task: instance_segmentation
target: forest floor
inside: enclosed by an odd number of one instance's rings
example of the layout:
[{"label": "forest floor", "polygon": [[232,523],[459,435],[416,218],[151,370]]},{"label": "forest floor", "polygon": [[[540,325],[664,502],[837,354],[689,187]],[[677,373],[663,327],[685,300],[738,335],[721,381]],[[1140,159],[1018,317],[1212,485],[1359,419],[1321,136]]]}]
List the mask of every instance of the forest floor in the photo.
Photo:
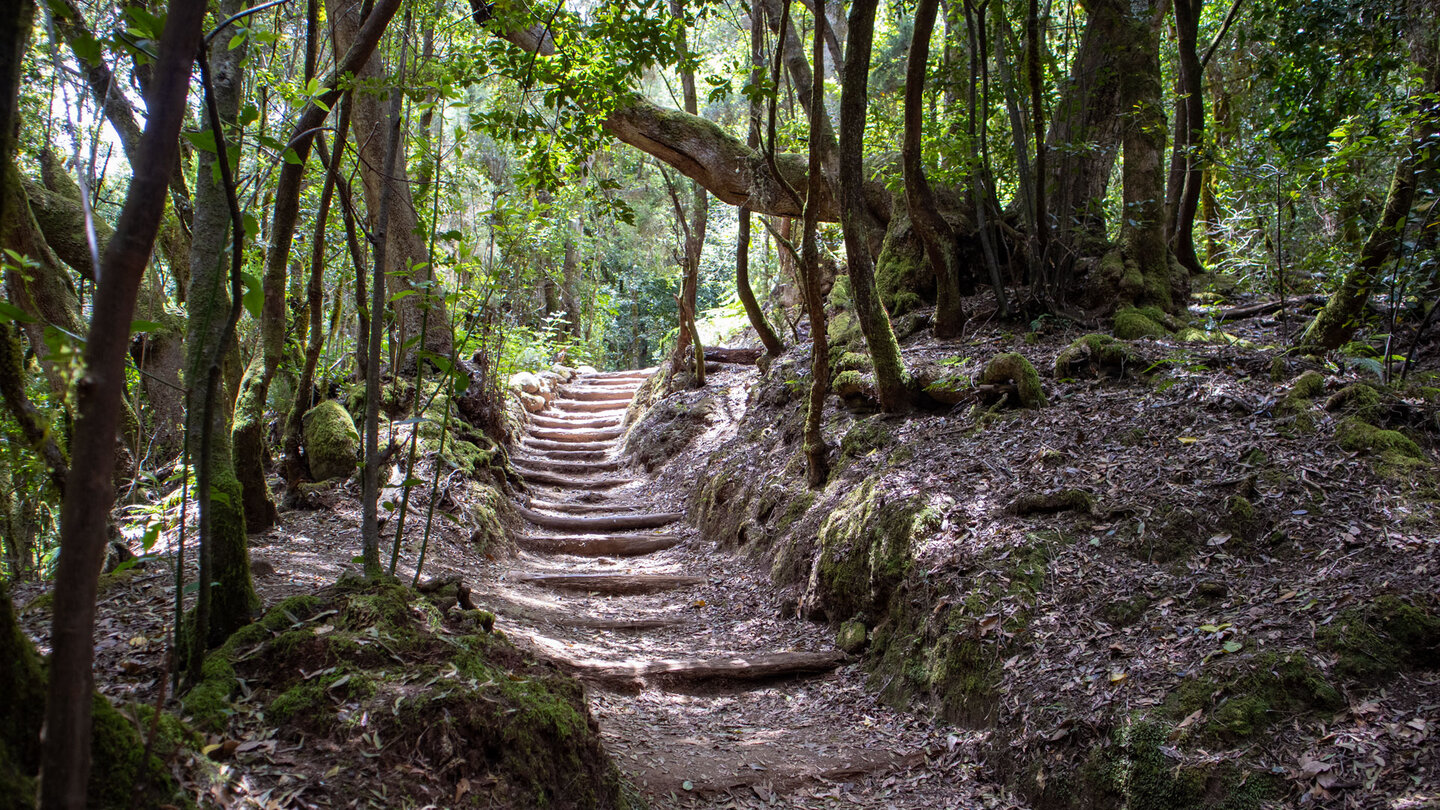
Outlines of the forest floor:
[{"label": "forest floor", "polygon": [[[841,493],[877,468],[887,471],[890,492],[953,495],[941,532],[915,555],[938,581],[985,564],[984,555],[1045,530],[1078,538],[1074,546],[1055,550],[1023,649],[1005,662],[1004,707],[1013,750],[1053,751],[1055,773],[1079,766],[1062,746],[1121,705],[1137,711],[1163,704],[1175,677],[1190,677],[1236,649],[1314,650],[1316,631],[1382,593],[1431,594],[1440,556],[1432,467],[1391,470],[1329,442],[1332,419],[1319,410],[1319,434],[1293,431],[1271,415],[1287,386],[1270,380],[1271,355],[1252,349],[1140,342],[1170,381],[1164,384],[1045,380],[1052,404],[1023,434],[978,430],[959,410],[885,422],[894,441],[863,454],[837,473]],[[554,553],[554,544],[576,533],[514,524],[515,554],[477,552],[462,528],[437,520],[424,579],[459,576],[512,642],[580,677],[608,752],[637,792],[654,807],[1025,807],[995,780],[993,732],[939,721],[925,702],[880,701],[871,671],[860,659],[836,655],[834,627],[796,618],[797,589],[773,586],[771,561],[724,538],[702,536],[691,519],[630,534],[667,537],[661,549],[635,556]],[[1243,752],[1289,784],[1291,800],[1352,806],[1425,806],[1440,799],[1440,681],[1432,668],[1404,666],[1377,688],[1342,683],[1345,700],[1320,715],[1289,713],[1288,727]],[[398,769],[366,754],[360,728],[345,746],[278,735],[261,714],[242,736],[210,736],[215,764],[173,763],[218,805],[264,807],[448,806],[460,803],[422,787],[396,788],[396,780],[424,783],[425,768]],[[740,445],[761,376],[753,367],[726,366],[708,382],[704,428],[659,462],[654,476],[627,458],[613,473],[574,477],[579,486],[530,484],[523,501],[555,517],[686,512],[717,454]],[[159,560],[108,581],[99,598],[96,686],[113,699],[154,703],[164,680],[174,575]],[[322,588],[350,570],[360,544],[358,489],[353,483],[319,493],[311,509],[282,511],[280,526],[250,538],[256,588],[265,605]],[[907,363],[943,362],[962,374],[994,352],[1019,349],[1040,366],[1079,334],[1047,334],[1036,344],[996,328],[958,345],[920,337],[906,345]],[[1015,492],[1048,490],[1078,485],[1098,495],[1102,507],[1076,524],[1069,516],[1001,517]],[[1269,547],[1219,526],[1228,491],[1259,474],[1257,501]],[[1199,551],[1161,564],[1134,548],[1170,528],[1166,521],[1192,521]],[[48,612],[40,601],[21,613],[26,631],[48,652]],[[744,669],[773,660],[825,670],[754,679]],[[758,478],[781,474],[764,454],[786,452],[774,441],[748,459]],[[1272,338],[1277,322],[1257,320],[1230,329],[1260,343]],[[1144,620],[1106,621],[1112,607],[1122,601],[1143,601]],[[408,583],[420,538],[417,530],[403,546],[398,574]],[[836,441],[864,416],[841,413],[828,424]],[[522,444],[514,458],[535,470],[547,455]],[[1360,378],[1357,372],[1326,369],[1330,389]],[[1215,708],[1179,720],[1177,732],[1204,725]],[[39,595],[40,585],[15,588],[19,606]],[[616,577],[591,588],[572,579],[597,573]],[[1155,510],[1176,503],[1195,509],[1163,518]],[[1259,450],[1264,470],[1245,466]],[[1215,758],[1228,746],[1211,739]]]}]

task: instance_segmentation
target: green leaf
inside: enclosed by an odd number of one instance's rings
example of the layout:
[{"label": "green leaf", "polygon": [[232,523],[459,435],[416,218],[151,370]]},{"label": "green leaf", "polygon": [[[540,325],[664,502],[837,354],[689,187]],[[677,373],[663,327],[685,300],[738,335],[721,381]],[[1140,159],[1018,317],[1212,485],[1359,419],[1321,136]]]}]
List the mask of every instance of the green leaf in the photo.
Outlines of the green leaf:
[{"label": "green leaf", "polygon": [[196,148],[212,154],[216,153],[216,142],[213,131],[209,129],[206,129],[194,132],[187,131],[183,133],[184,137]]},{"label": "green leaf", "polygon": [[402,487],[413,487],[425,483],[424,480],[412,476],[404,480],[401,484]]},{"label": "green leaf", "polygon": [[264,299],[261,281],[253,274],[241,272],[246,289],[241,302],[246,310],[253,318],[260,319]]},{"label": "green leaf", "polygon": [[162,324],[153,321],[138,319],[131,322],[130,333],[142,333],[154,331],[160,329]]},{"label": "green leaf", "polygon": [[1212,633],[1219,632],[1220,627],[1212,624],[1207,624],[1205,625],[1201,625],[1198,629],[1202,632],[1208,633]]},{"label": "green leaf", "polygon": [[36,319],[26,313],[18,307],[6,301],[0,300],[0,324],[7,324],[12,322],[25,323],[35,323]]},{"label": "green leaf", "polygon": [[1228,653],[1234,653],[1239,651],[1243,647],[1242,643],[1234,640],[1231,640],[1226,642],[1223,646],[1224,651]]},{"label": "green leaf", "polygon": [[285,163],[295,165],[303,165],[303,162],[293,148],[286,148],[282,156]]}]

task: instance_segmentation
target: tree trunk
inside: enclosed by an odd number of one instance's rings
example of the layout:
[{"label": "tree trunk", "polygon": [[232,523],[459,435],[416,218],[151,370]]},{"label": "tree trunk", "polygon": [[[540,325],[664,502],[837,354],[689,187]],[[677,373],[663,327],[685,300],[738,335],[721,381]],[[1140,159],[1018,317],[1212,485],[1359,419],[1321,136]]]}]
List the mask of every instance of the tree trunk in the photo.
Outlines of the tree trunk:
[{"label": "tree trunk", "polygon": [[[218,645],[235,630],[247,624],[258,603],[250,577],[243,492],[232,453],[231,434],[233,388],[219,378],[212,396],[208,390],[214,359],[233,352],[228,340],[232,311],[231,283],[232,215],[227,189],[215,178],[217,156],[212,150],[197,153],[192,237],[191,284],[185,377],[191,387],[186,412],[186,429],[191,439],[192,465],[207,468],[210,485],[202,500],[202,525],[209,528],[199,539],[213,569],[205,613],[196,617],[205,630],[204,638],[190,638],[192,661],[206,648]],[[241,49],[210,48],[210,66],[216,106],[223,127],[233,130],[242,97]],[[226,16],[244,8],[241,0],[225,0],[220,12]],[[208,457],[201,448],[208,410],[210,438]]]},{"label": "tree trunk", "polygon": [[[407,172],[403,143],[393,174],[383,175],[376,169],[384,164],[387,120],[383,96],[372,91],[355,93],[352,100],[353,135],[360,161],[360,175],[373,226],[383,189],[388,186],[393,199],[386,257],[382,257],[387,268],[386,285],[389,297],[408,289],[420,292],[415,283],[434,280],[434,271],[420,230]],[[398,328],[397,347],[403,347],[408,339],[419,335],[423,307],[431,307],[431,319],[438,323],[447,323],[443,292],[435,287],[424,294],[409,295],[394,302]],[[327,0],[327,12],[337,53],[348,51],[358,40],[361,5],[343,0]],[[379,59],[368,59],[356,71],[356,81],[363,86],[382,87],[392,83]],[[428,330],[425,348],[439,356],[448,357],[452,352],[450,329]],[[396,370],[411,368],[407,351],[396,351]]]},{"label": "tree trunk", "polygon": [[[829,447],[823,436],[823,409],[830,385],[830,372],[825,305],[820,284],[821,272],[817,237],[818,217],[825,162],[823,138],[811,137],[809,141],[809,168],[800,265],[807,309],[810,319],[812,346],[811,371],[812,375],[803,434],[803,452],[806,460],[807,482],[811,488],[823,487],[829,476]],[[823,85],[817,81],[814,85],[811,106],[811,132],[819,131],[818,117],[823,114]],[[817,73],[822,73],[824,48],[822,36],[814,38],[814,60]],[[824,0],[814,0],[817,17],[824,14]],[[855,50],[858,38],[852,22],[850,47]],[[873,20],[874,0],[857,0],[857,5],[868,3]],[[870,53],[866,46],[866,63]]]},{"label": "tree trunk", "polygon": [[[870,220],[867,214],[860,178],[864,177],[863,150],[868,101],[868,80],[877,0],[854,0],[848,18],[849,38],[840,105],[840,151],[838,162],[842,203],[842,226],[855,311],[872,358],[878,398],[882,409],[888,412],[903,410],[910,402],[905,368],[888,314],[879,299],[871,250]],[[816,46],[817,65],[823,57],[823,48]],[[817,15],[822,15],[823,3],[817,2]],[[817,90],[815,103],[820,106],[821,93]]]},{"label": "tree trunk", "polygon": [[924,108],[923,95],[930,44],[940,0],[917,0],[913,32],[907,64],[904,97],[904,131],[902,143],[902,166],[905,184],[905,197],[915,233],[920,240],[936,280],[937,300],[933,331],[937,338],[953,338],[961,334],[967,317],[961,295],[960,280],[962,271],[954,251],[956,237],[950,225],[939,212],[933,192],[924,173],[922,146]]},{"label": "tree trunk", "polygon": [[[703,185],[692,181],[688,228],[684,227],[683,264],[683,280],[679,303],[680,332],[673,359],[674,367],[679,370],[688,358],[692,363],[695,387],[705,386],[705,369],[704,350],[696,324],[699,267],[708,223],[708,195]],[[680,71],[684,107],[687,114],[697,116],[698,102],[693,68],[682,67]],[[682,27],[679,36],[679,50],[682,55],[688,55],[689,51],[683,8],[678,0],[670,0],[670,11]],[[677,198],[675,207],[677,218],[687,215]]]},{"label": "tree trunk", "polygon": [[125,384],[124,357],[137,294],[159,228],[170,171],[177,154],[192,61],[205,10],[202,2],[177,0],[170,5],[153,72],[156,83],[149,97],[149,118],[137,152],[134,173],[115,233],[102,260],[89,336],[84,352],[85,372],[76,390],[78,416],[72,460],[61,517],[61,552],[56,576],[42,769],[41,808],[84,808],[90,765],[90,741],[92,716],[95,595],[106,542],[106,526],[113,501],[114,436],[118,427]]},{"label": "tree trunk", "polygon": [[1198,26],[1204,0],[1173,0],[1177,36],[1178,72],[1175,108],[1175,133],[1167,191],[1167,221],[1166,236],[1177,261],[1191,274],[1200,274],[1203,270],[1196,253],[1193,232],[1202,188],[1203,174],[1199,161],[1205,126],[1203,71],[1197,50]]}]

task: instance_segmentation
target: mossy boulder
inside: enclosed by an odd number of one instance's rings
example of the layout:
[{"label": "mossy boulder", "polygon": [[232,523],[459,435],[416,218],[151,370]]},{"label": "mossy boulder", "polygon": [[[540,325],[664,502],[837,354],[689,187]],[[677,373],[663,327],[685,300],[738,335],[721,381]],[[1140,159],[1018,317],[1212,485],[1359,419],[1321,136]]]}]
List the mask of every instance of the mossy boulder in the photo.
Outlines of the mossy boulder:
[{"label": "mossy boulder", "polygon": [[1311,370],[1306,372],[1295,380],[1276,405],[1274,411],[1277,416],[1290,419],[1299,432],[1308,433],[1314,430],[1315,424],[1314,416],[1309,412],[1313,402],[1325,389],[1325,376],[1317,371]]},{"label": "mossy boulder", "polygon": [[1143,362],[1128,343],[1100,333],[1091,333],[1078,338],[1056,355],[1053,365],[1055,377],[1072,377],[1107,376],[1119,378],[1136,373]]},{"label": "mossy boulder", "polygon": [[896,208],[896,216],[887,229],[876,263],[876,284],[880,298],[892,317],[901,315],[934,301],[936,292],[935,277],[928,264],[923,246],[910,225],[908,210],[903,203]]},{"label": "mossy boulder", "polygon": [[1385,413],[1385,397],[1375,386],[1363,383],[1356,383],[1344,387],[1326,400],[1324,406],[1327,411],[1347,415],[1372,424],[1379,424]]},{"label": "mossy boulder", "polygon": [[1153,307],[1126,307],[1116,311],[1113,317],[1113,330],[1115,337],[1124,340],[1135,340],[1145,338],[1162,338],[1172,334],[1172,330],[1165,325],[1168,319],[1164,312]]},{"label": "mossy boulder", "polygon": [[1164,707],[1166,715],[1177,722],[1200,710],[1202,719],[1194,725],[1192,733],[1202,740],[1232,744],[1240,743],[1275,722],[1310,711],[1332,711],[1344,706],[1344,698],[1303,651],[1265,652],[1236,662],[1219,665],[1216,671],[1183,682],[1167,697]]},{"label": "mossy boulder", "polygon": [[360,448],[360,436],[348,411],[337,400],[327,400],[315,406],[304,415],[303,422],[306,455],[312,476],[318,481],[339,477],[347,477],[355,471]]},{"label": "mossy boulder", "polygon": [[848,371],[868,372],[873,370],[873,362],[868,354],[851,351],[845,351],[834,365],[836,373]]},{"label": "mossy boulder", "polygon": [[895,498],[882,487],[878,476],[872,476],[837,502],[821,526],[818,537],[819,549],[803,601],[804,612],[813,617],[844,620],[881,608],[912,565],[911,546],[917,539],[939,528],[940,518],[925,496]]},{"label": "mossy boulder", "polygon": [[207,660],[204,681],[184,697],[184,705],[216,733],[227,733],[231,700],[243,677],[251,694],[246,703],[260,708],[283,740],[327,739],[340,749],[363,729],[388,743],[377,754],[382,770],[403,763],[425,768],[437,776],[399,788],[394,804],[448,804],[464,782],[477,806],[606,808],[625,805],[619,777],[605,752],[578,683],[552,666],[534,662],[493,630],[493,615],[478,611],[442,611],[415,591],[392,582],[347,578],[314,596],[295,597],[274,607],[258,622],[235,634]]},{"label": "mossy boulder", "polygon": [[1026,408],[1042,408],[1048,403],[1037,372],[1032,364],[1023,356],[1018,353],[1011,352],[998,355],[990,360],[983,369],[977,381],[979,385],[1015,384],[1017,388],[1014,404]]},{"label": "mossy boulder", "polygon": [[842,623],[836,637],[836,648],[850,654],[856,654],[862,651],[868,643],[868,631],[866,626],[862,621],[851,620]]},{"label": "mossy boulder", "polygon": [[1398,431],[1379,428],[1357,418],[1346,418],[1336,425],[1336,440],[1343,449],[1353,452],[1371,453],[1379,456],[1384,462],[1399,467],[1414,467],[1428,463],[1427,456],[1417,443]]},{"label": "mossy boulder", "polygon": [[1274,774],[1248,772],[1231,763],[1220,761],[1183,763],[1172,756],[1171,726],[1163,722],[1137,715],[1122,722],[1104,744],[1097,746],[1079,772],[1079,785],[1075,784],[1070,774],[1058,774],[1054,784],[1041,787],[1047,798],[1061,790],[1071,792],[1071,798],[1059,800],[1058,805],[1097,807],[1124,807],[1133,810],[1169,810],[1176,808],[1227,810],[1251,810],[1263,807],[1287,794],[1287,784]]},{"label": "mossy boulder", "polygon": [[857,419],[842,438],[841,443],[842,458],[851,458],[862,457],[887,446],[893,442],[893,437],[882,416],[873,416],[868,418]]},{"label": "mossy boulder", "polygon": [[1320,649],[1337,656],[1336,672],[1367,685],[1414,666],[1432,668],[1440,664],[1440,618],[1433,609],[1409,602],[1392,595],[1384,595],[1364,606],[1343,611],[1331,622],[1316,630],[1316,641]]}]

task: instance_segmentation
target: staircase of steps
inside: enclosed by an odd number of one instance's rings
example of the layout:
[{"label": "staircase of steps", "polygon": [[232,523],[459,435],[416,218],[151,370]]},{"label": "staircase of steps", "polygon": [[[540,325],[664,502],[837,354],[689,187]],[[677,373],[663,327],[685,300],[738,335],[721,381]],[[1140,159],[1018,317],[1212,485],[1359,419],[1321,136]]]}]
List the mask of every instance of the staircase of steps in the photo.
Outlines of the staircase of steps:
[{"label": "staircase of steps", "polygon": [[[681,513],[656,510],[643,494],[645,479],[626,476],[627,462],[619,456],[623,415],[650,372],[581,375],[562,387],[547,409],[535,415],[511,460],[531,494],[517,512],[529,525],[515,538],[523,555],[491,602],[499,615],[528,624],[508,631],[535,651],[596,686],[627,691],[645,687],[692,688],[699,684],[747,684],[827,672],[845,658],[837,651],[708,650],[708,654],[684,655],[687,651],[707,650],[701,640],[713,641],[713,630],[687,618],[694,590],[712,584],[712,579],[685,570]],[[581,645],[548,637],[556,628],[682,635],[633,642],[656,652],[638,659],[627,645]],[[686,640],[686,628],[706,637]]]}]

